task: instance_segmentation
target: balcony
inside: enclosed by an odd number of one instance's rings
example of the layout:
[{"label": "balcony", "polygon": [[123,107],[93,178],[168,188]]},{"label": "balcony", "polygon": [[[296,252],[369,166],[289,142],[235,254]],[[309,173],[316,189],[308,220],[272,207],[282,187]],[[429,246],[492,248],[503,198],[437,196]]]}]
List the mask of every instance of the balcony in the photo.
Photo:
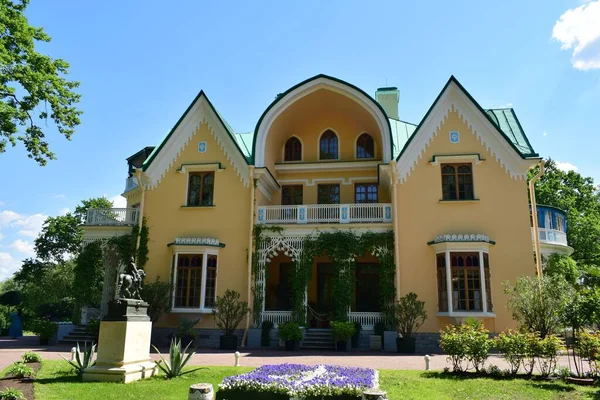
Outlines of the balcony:
[{"label": "balcony", "polygon": [[139,208],[111,208],[107,209],[89,209],[86,216],[85,226],[133,226],[138,223],[139,213]]},{"label": "balcony", "polygon": [[138,187],[138,185],[137,178],[133,176],[126,178],[126,186],[124,192],[125,193],[126,193]]},{"label": "balcony", "polygon": [[[567,238],[566,233],[558,230],[552,229],[542,228],[538,228],[539,233],[539,237],[540,243],[544,244],[550,244],[562,246],[568,246]],[[534,228],[532,228],[532,241],[534,236]]]},{"label": "balcony", "polygon": [[391,223],[392,219],[392,208],[390,203],[371,203],[369,204],[326,204],[259,206],[257,220],[257,224],[298,224],[321,223],[337,223],[341,224],[354,223]]}]

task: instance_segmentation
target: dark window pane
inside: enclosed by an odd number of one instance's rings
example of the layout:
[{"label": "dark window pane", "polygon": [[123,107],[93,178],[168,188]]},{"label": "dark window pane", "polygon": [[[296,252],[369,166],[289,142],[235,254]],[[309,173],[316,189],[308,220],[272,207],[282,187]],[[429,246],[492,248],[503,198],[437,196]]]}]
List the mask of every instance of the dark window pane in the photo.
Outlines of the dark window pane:
[{"label": "dark window pane", "polygon": [[322,134],[320,141],[320,160],[332,160],[338,158],[338,139],[336,134],[332,130],[328,130]]},{"label": "dark window pane", "polygon": [[302,145],[299,139],[295,137],[290,137],[287,141],[285,145],[284,152],[284,161],[301,161],[302,155]]},{"label": "dark window pane", "polygon": [[217,264],[217,255],[208,255],[207,262],[206,282],[205,293],[204,308],[212,308],[214,305],[216,290]]},{"label": "dark window pane", "polygon": [[442,176],[442,186],[443,200],[470,200],[474,199],[473,189],[472,164],[445,164],[441,166]]},{"label": "dark window pane", "polygon": [[356,157],[359,158],[374,158],[374,142],[372,137],[367,133],[362,133],[357,140]]},{"label": "dark window pane", "polygon": [[200,196],[199,196],[201,185],[201,176],[194,174],[195,175],[190,175],[189,179],[188,192],[188,205],[195,206],[199,205],[200,201]]},{"label": "dark window pane", "polygon": [[187,206],[209,206],[213,205],[214,179],[214,172],[206,172],[204,173],[191,173],[189,177],[188,190],[188,199]]},{"label": "dark window pane", "polygon": [[303,186],[299,185],[295,185],[291,186],[282,186],[282,205],[303,205]]}]

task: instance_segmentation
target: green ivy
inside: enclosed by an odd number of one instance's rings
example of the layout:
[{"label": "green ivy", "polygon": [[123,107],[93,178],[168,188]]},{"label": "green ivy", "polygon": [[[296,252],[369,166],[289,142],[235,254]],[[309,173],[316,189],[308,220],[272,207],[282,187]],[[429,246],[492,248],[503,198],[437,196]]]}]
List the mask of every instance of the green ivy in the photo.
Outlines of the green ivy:
[{"label": "green ivy", "polygon": [[[138,225],[134,226],[130,234],[113,237],[107,242],[114,247],[121,262],[122,263],[127,263],[133,256],[138,267],[143,269],[148,260],[148,249],[149,229],[146,223],[146,218],[143,218],[141,229]],[[137,244],[138,236],[140,240],[139,247]]]}]

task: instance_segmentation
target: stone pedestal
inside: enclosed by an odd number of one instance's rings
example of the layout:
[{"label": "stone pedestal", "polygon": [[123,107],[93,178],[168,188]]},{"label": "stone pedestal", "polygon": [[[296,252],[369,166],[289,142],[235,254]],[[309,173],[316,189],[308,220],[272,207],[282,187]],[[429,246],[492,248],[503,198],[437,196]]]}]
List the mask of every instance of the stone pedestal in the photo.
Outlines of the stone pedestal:
[{"label": "stone pedestal", "polygon": [[150,361],[150,345],[152,324],[147,314],[148,304],[139,300],[122,299],[108,303],[108,315],[100,322],[100,329],[97,358],[94,366],[86,369],[83,376],[83,381],[114,381],[127,383],[153,376],[157,370],[155,363]]}]

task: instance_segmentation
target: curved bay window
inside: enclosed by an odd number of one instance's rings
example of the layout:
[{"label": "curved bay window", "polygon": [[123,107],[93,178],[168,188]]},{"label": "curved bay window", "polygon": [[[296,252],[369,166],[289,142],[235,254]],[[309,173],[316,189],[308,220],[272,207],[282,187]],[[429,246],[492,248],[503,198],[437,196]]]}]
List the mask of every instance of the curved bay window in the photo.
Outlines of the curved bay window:
[{"label": "curved bay window", "polygon": [[188,187],[187,206],[213,206],[214,176],[214,172],[202,172],[200,173],[190,173],[188,180]]},{"label": "curved bay window", "polygon": [[356,145],[356,158],[361,159],[369,159],[374,158],[374,141],[372,137],[367,133],[363,133],[358,137]]},{"label": "curved bay window", "polygon": [[489,254],[482,251],[476,252],[453,252],[447,251],[436,255],[437,272],[438,306],[440,312],[464,312],[481,313],[492,312],[492,306],[490,289]]},{"label": "curved bay window", "polygon": [[197,254],[177,253],[174,257],[174,278],[173,309],[186,310],[194,310],[211,309],[214,305],[216,293],[217,265],[218,255],[205,252]]},{"label": "curved bay window", "polygon": [[293,136],[286,141],[284,148],[284,161],[302,161],[302,145],[300,141],[297,137]]},{"label": "curved bay window", "polygon": [[443,200],[474,200],[472,166],[471,164],[470,164],[441,164],[442,182],[442,186]]},{"label": "curved bay window", "polygon": [[327,130],[321,135],[320,142],[320,151],[319,160],[334,160],[338,159],[338,138],[336,134],[331,130]]}]

